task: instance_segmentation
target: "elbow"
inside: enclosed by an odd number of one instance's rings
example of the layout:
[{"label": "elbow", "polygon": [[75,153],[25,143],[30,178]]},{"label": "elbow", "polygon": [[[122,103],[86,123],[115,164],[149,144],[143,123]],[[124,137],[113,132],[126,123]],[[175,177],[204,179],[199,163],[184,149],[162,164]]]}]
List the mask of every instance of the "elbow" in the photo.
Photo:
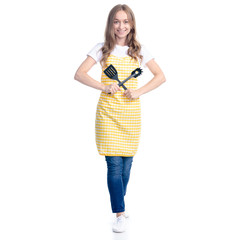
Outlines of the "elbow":
[{"label": "elbow", "polygon": [[161,80],[162,83],[166,82],[166,79],[164,75]]},{"label": "elbow", "polygon": [[78,75],[77,72],[74,76],[74,80],[78,80]]},{"label": "elbow", "polygon": [[166,80],[166,79],[164,74],[162,72],[160,75],[160,80],[161,84],[167,81]]},{"label": "elbow", "polygon": [[160,74],[157,76],[159,76],[158,80],[159,79],[158,83],[159,81],[159,86],[165,82],[166,82],[166,78],[165,78],[164,74]]},{"label": "elbow", "polygon": [[81,72],[77,71],[79,72],[76,72],[74,76],[74,80],[81,81]]}]

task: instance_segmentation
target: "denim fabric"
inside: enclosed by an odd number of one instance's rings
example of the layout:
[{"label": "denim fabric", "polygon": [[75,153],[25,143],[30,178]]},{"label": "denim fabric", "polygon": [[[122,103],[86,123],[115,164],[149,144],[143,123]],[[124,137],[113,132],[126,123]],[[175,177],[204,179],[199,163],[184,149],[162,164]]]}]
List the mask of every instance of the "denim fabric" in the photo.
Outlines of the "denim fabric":
[{"label": "denim fabric", "polygon": [[114,213],[123,212],[125,211],[125,206],[124,197],[126,194],[127,189],[127,185],[129,181],[131,168],[133,160],[133,157],[110,156],[106,156],[107,168],[108,166],[107,179],[108,188],[110,195],[111,205],[113,214]]}]

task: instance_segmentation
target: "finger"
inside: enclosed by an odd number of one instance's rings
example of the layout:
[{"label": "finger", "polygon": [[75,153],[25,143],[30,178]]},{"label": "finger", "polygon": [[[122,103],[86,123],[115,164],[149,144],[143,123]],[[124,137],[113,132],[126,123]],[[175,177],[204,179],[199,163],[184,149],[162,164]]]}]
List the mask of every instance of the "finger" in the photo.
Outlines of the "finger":
[{"label": "finger", "polygon": [[114,95],[118,90],[117,88],[113,88],[113,91],[112,91]]},{"label": "finger", "polygon": [[112,85],[114,88],[118,88],[119,87],[117,83],[113,83]]},{"label": "finger", "polygon": [[115,91],[117,87],[115,83],[114,82],[111,86],[111,88],[114,92]]}]

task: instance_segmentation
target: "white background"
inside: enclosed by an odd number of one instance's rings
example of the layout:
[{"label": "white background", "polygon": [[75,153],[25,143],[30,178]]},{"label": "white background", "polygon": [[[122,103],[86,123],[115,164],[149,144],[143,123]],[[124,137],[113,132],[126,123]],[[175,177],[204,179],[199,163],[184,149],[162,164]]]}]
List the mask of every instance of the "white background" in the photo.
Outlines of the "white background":
[{"label": "white background", "polygon": [[[69,0],[13,1],[1,2],[0,15],[1,28],[0,107],[0,236],[0,240],[15,239],[59,239],[172,239],[227,239],[240,240],[239,226],[240,222],[239,165],[240,156],[239,143],[240,138],[239,93],[240,67],[239,26],[240,18],[237,0],[201,0],[124,1],[133,9],[137,22],[138,39],[153,55],[165,74],[167,82],[153,91],[142,96],[142,134],[138,152],[135,156],[126,201],[126,208],[130,214],[129,229],[125,234],[112,234],[111,229],[112,215],[106,179],[107,170],[104,157],[99,155],[96,148],[94,130],[96,106],[100,92],[81,84],[73,79],[77,68],[85,58],[88,51],[98,42],[102,42],[107,16],[111,8],[120,2],[114,0],[91,1]],[[88,73],[100,82],[101,68],[99,63]],[[141,85],[146,83],[153,77],[147,68],[139,79]]]}]

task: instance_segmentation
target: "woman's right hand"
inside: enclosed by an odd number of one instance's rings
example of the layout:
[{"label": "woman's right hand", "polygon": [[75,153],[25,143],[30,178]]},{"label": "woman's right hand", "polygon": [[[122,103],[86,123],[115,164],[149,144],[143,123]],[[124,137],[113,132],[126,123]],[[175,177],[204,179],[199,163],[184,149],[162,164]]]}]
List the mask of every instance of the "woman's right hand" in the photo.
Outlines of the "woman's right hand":
[{"label": "woman's right hand", "polygon": [[112,83],[114,84],[106,85],[105,84],[104,92],[107,93],[114,94],[118,91],[122,91],[121,90],[117,83]]}]

